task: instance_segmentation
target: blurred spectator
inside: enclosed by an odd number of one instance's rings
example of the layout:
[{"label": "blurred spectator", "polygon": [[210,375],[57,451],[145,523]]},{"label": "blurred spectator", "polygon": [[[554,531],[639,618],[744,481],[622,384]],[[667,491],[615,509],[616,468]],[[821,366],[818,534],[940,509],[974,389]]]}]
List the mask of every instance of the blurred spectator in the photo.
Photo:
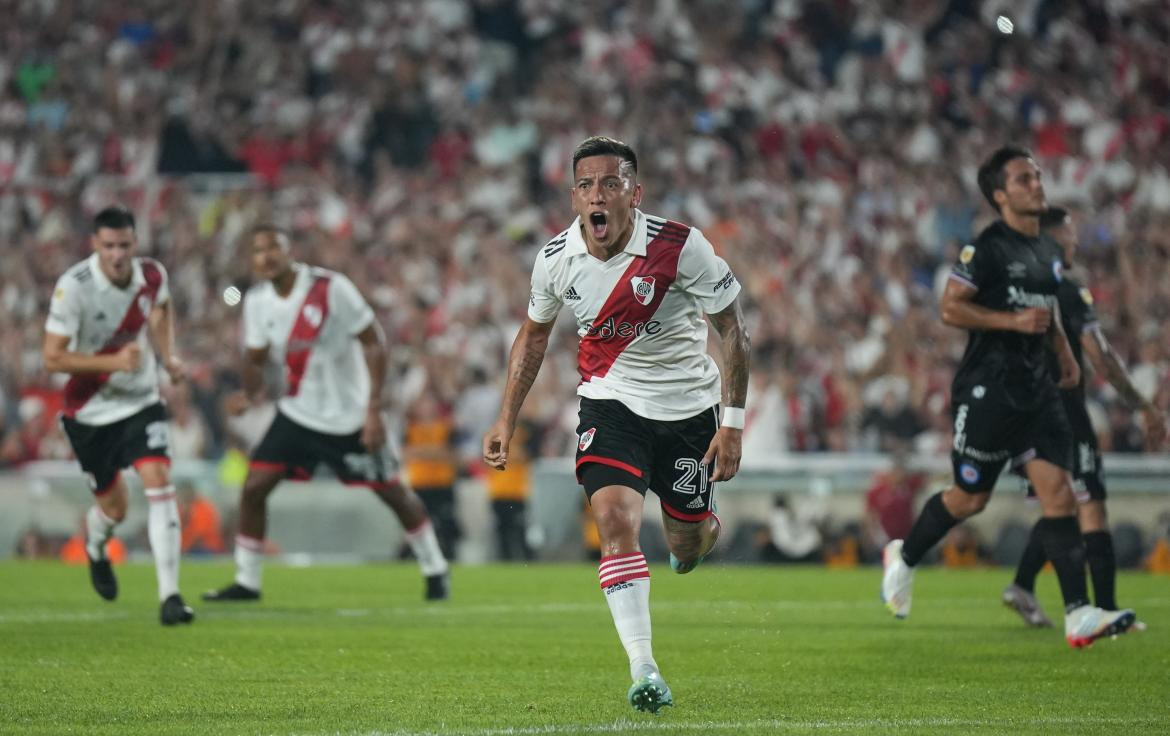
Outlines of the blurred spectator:
[{"label": "blurred spectator", "polygon": [[790,501],[788,496],[782,494],[775,497],[773,509],[769,517],[768,539],[761,552],[761,559],[766,562],[821,562],[823,538],[821,525],[824,520],[823,509],[804,503]]},{"label": "blurred spectator", "polygon": [[177,484],[177,490],[182,534],[181,547],[184,554],[218,554],[226,551],[226,546],[223,539],[221,518],[218,509],[212,501],[199,494],[191,482],[185,481]]},{"label": "blurred spectator", "polygon": [[[528,2],[179,3],[82,4],[67,12],[57,3],[18,0],[5,4],[5,41],[0,50],[0,381],[11,406],[30,388],[55,388],[39,362],[41,329],[54,277],[86,251],[83,224],[98,207],[123,200],[139,215],[141,248],[171,269],[181,350],[198,378],[190,400],[208,426],[200,452],[223,453],[227,419],[214,409],[235,374],[240,306],[226,296],[251,278],[237,246],[248,225],[262,218],[296,230],[307,261],[342,267],[368,295],[391,339],[396,412],[402,414],[422,386],[433,386],[458,419],[463,457],[472,458],[486,387],[500,383],[511,337],[527,306],[525,283],[537,248],[564,225],[569,153],[584,135],[603,132],[626,138],[640,154],[639,180],[664,215],[702,227],[739,276],[753,341],[753,410],[778,440],[751,452],[867,451],[915,431],[934,452],[945,453],[946,390],[966,337],[937,321],[937,286],[961,245],[989,218],[971,172],[987,151],[1006,141],[1033,145],[1054,203],[1078,207],[1089,282],[1109,333],[1144,390],[1166,385],[1170,342],[1170,122],[1156,101],[1170,95],[1170,67],[1165,62],[1170,16],[1159,3],[1106,3],[1088,20],[1079,3],[1034,3],[1018,9],[1014,35],[996,32],[993,12],[974,12],[963,3],[603,2],[588,7],[563,0]],[[10,409],[0,451],[4,463],[54,455],[52,422],[19,427]],[[573,325],[564,319],[553,334],[542,379],[561,403],[575,385]],[[1107,419],[1118,398],[1096,380],[1087,391]],[[561,437],[559,406],[539,411],[542,435]],[[889,380],[909,387],[893,397],[870,394]],[[1131,428],[1119,424],[1117,447],[1134,446]],[[564,453],[569,443],[549,441],[542,451]]]},{"label": "blurred spectator", "polygon": [[915,519],[917,495],[926,487],[926,474],[910,471],[906,465],[906,452],[896,452],[891,456],[893,464],[890,470],[877,473],[865,496],[865,509],[863,523],[863,555],[866,562],[879,560],[881,549],[892,539],[906,539]]},{"label": "blurred spectator", "polygon": [[972,567],[989,562],[990,558],[989,550],[984,546],[978,534],[973,528],[966,525],[960,525],[951,529],[944,539],[941,548],[941,563],[947,567]]},{"label": "blurred spectator", "polygon": [[455,560],[456,545],[461,535],[456,513],[455,484],[458,472],[458,456],[454,445],[453,420],[430,390],[422,393],[408,412],[403,452],[408,480],[425,505],[445,557],[450,560]]},{"label": "blurred spectator", "polygon": [[527,541],[527,500],[529,493],[531,459],[539,441],[531,422],[522,420],[518,423],[510,445],[507,468],[500,470],[490,470],[485,474],[489,497],[496,524],[498,556],[504,560],[529,560],[534,557]]}]

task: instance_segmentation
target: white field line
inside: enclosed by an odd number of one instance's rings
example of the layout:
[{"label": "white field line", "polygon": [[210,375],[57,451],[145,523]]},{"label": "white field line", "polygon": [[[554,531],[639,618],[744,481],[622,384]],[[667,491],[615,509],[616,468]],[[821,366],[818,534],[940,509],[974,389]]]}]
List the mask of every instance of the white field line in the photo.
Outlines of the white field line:
[{"label": "white field line", "polygon": [[588,734],[686,732],[708,733],[716,731],[741,732],[749,730],[772,733],[829,730],[859,732],[879,728],[895,729],[918,728],[936,729],[940,728],[961,729],[981,728],[1014,731],[1025,729],[1076,727],[1118,728],[1152,726],[1162,722],[1157,718],[1106,718],[1084,717],[967,719],[957,718],[892,718],[824,720],[785,720],[775,719],[744,721],[694,721],[680,722],[673,720],[669,714],[661,721],[620,721],[598,724],[570,724],[524,727],[502,727],[455,730],[445,727],[432,731],[413,731],[403,730],[381,731],[330,732],[318,734],[299,734],[295,736],[556,736],[562,734]]},{"label": "white field line", "polygon": [[[496,615],[590,613],[605,609],[601,602],[580,601],[531,604],[479,604],[462,606],[458,604],[405,606],[378,608],[349,608],[331,610],[267,608],[266,604],[238,603],[198,605],[198,612],[205,614],[205,620],[222,619],[263,620],[303,620],[331,615],[341,618],[430,618]],[[817,601],[808,600],[745,601],[741,600],[703,601],[702,608],[735,611],[770,610],[774,611],[882,609],[875,594],[874,599]],[[34,610],[0,614],[0,624],[31,624],[85,622],[128,619],[132,614],[125,609],[120,611],[64,610]],[[931,605],[964,606],[989,606],[989,599],[982,597],[964,598],[930,598]],[[693,601],[661,601],[651,603],[652,611],[693,611],[697,603]],[[1139,612],[1148,609],[1170,607],[1170,598],[1140,599],[1136,606]]]}]

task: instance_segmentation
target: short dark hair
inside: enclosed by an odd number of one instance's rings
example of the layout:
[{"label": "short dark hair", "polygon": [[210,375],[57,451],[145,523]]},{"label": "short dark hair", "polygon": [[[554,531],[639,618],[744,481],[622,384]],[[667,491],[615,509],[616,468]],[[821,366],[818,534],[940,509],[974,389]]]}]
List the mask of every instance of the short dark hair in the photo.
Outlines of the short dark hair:
[{"label": "short dark hair", "polygon": [[978,185],[983,195],[995,211],[999,213],[999,205],[995,202],[993,194],[996,189],[1005,189],[1006,181],[1005,168],[1008,162],[1017,158],[1033,158],[1032,153],[1027,149],[1016,146],[1008,145],[1000,148],[994,152],[979,167],[977,179]]},{"label": "short dark hair", "polygon": [[1058,207],[1050,207],[1039,217],[1039,224],[1042,231],[1046,231],[1063,225],[1065,221],[1069,216],[1068,210]]},{"label": "short dark hair", "polygon": [[289,233],[284,229],[272,223],[263,222],[254,225],[250,231],[250,235],[253,236],[266,233],[285,238],[287,240],[291,239]]},{"label": "short dark hair", "polygon": [[92,232],[96,234],[101,228],[118,229],[126,228],[135,229],[135,217],[129,209],[121,205],[112,205],[103,209],[96,214],[93,220],[93,228]]},{"label": "short dark hair", "polygon": [[630,146],[622,141],[605,136],[590,136],[582,142],[574,149],[572,160],[572,169],[575,175],[577,163],[584,158],[601,155],[614,155],[631,165],[636,175],[638,169],[636,154]]}]

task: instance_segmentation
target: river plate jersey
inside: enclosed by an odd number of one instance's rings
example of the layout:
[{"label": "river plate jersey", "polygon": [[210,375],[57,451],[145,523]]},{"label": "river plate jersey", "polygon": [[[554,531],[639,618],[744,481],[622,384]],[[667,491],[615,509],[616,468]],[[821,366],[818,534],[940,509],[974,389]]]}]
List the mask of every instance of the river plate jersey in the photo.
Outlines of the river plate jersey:
[{"label": "river plate jersey", "polygon": [[[1047,236],[1031,237],[1011,228],[1000,220],[985,229],[974,242],[963,247],[949,277],[977,290],[972,303],[997,311],[1019,311],[1033,306],[1055,310],[1057,292],[1062,279],[1061,255],[1058,245]],[[1008,404],[1017,408],[1028,408],[1054,396],[1055,384],[1050,369],[1051,348],[1046,334],[1032,335],[1014,331],[971,329],[966,349],[954,379],[952,393],[956,395],[976,385],[1002,387]]]},{"label": "river plate jersey", "polygon": [[728,266],[697,229],[635,210],[634,231],[624,251],[604,262],[588,254],[578,218],[538,252],[533,269],[528,317],[543,324],[555,318],[562,306],[568,306],[576,318],[580,342],[578,351],[579,395],[586,398],[618,400],[639,416],[657,420],[678,420],[693,416],[720,402],[720,376],[715,361],[707,352],[707,323],[703,315],[717,313],[732,303],[741,288]]},{"label": "river plate jersey", "polygon": [[128,343],[135,342],[141,347],[141,359],[135,372],[91,373],[71,375],[65,387],[65,415],[84,424],[101,426],[114,423],[160,401],[156,360],[148,335],[149,316],[155,305],[164,304],[170,299],[167,273],[160,263],[150,258],[133,258],[131,281],[124,289],[114,285],[102,272],[97,253],[67,269],[55,284],[45,328],[47,332],[70,338],[68,351],[90,355],[115,353]]},{"label": "river plate jersey", "polygon": [[350,280],[340,273],[297,263],[295,284],[287,297],[281,297],[269,280],[251,286],[245,297],[243,313],[245,347],[249,349],[269,348],[269,358],[284,366],[284,394],[278,401],[279,410],[295,422],[315,431],[331,434],[349,434],[363,427],[370,391],[370,379],[360,343],[355,337],[374,321],[373,311]]}]

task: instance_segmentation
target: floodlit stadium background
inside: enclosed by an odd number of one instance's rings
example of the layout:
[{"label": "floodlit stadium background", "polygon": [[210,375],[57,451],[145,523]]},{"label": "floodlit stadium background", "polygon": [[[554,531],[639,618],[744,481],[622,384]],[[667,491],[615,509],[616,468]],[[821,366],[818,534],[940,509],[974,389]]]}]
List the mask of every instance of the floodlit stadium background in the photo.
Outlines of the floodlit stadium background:
[{"label": "floodlit stadium background", "polygon": [[[141,249],[169,267],[178,314],[180,351],[194,370],[190,385],[168,388],[178,473],[218,506],[228,540],[245,447],[264,422],[225,422],[219,402],[236,383],[240,291],[250,283],[241,237],[256,220],[272,220],[294,230],[299,257],[347,273],[372,301],[392,343],[388,394],[400,429],[430,411],[452,426],[465,562],[497,555],[478,441],[494,414],[506,351],[525,309],[528,272],[537,248],[569,222],[567,159],[578,140],[597,132],[623,138],[638,150],[645,211],[699,225],[737,272],[754,343],[742,494],[729,485],[720,504],[742,531],[742,559],[755,559],[762,536],[815,528],[814,556],[837,555],[852,534],[862,561],[871,556],[862,495],[888,460],[872,454],[899,446],[929,471],[927,486],[944,480],[949,437],[948,384],[966,337],[937,319],[938,290],[959,248],[991,217],[973,182],[978,161],[1003,141],[1029,145],[1044,169],[1049,201],[1075,211],[1086,274],[1107,335],[1131,367],[1136,386],[1165,409],[1170,400],[1170,118],[1160,100],[1170,99],[1170,16],[1163,3],[670,1],[576,3],[562,0],[392,2],[17,2],[3,4],[0,43],[0,440],[0,554],[48,555],[75,527],[87,495],[54,419],[61,382],[41,366],[42,323],[54,278],[86,253],[88,217],[108,202],[125,202],[138,214]],[[535,456],[530,541],[544,557],[583,557],[578,494],[559,459],[573,448],[576,337],[565,316],[526,409]],[[1133,522],[1136,565],[1167,535],[1167,459],[1140,455],[1143,429],[1099,377],[1088,390],[1115,495],[1114,520]],[[311,493],[277,492],[273,536],[285,552],[383,557],[393,521],[353,495],[322,483]],[[1006,523],[1033,518],[1008,480],[976,540],[995,558]],[[782,491],[799,519],[777,522],[772,497]]]}]

